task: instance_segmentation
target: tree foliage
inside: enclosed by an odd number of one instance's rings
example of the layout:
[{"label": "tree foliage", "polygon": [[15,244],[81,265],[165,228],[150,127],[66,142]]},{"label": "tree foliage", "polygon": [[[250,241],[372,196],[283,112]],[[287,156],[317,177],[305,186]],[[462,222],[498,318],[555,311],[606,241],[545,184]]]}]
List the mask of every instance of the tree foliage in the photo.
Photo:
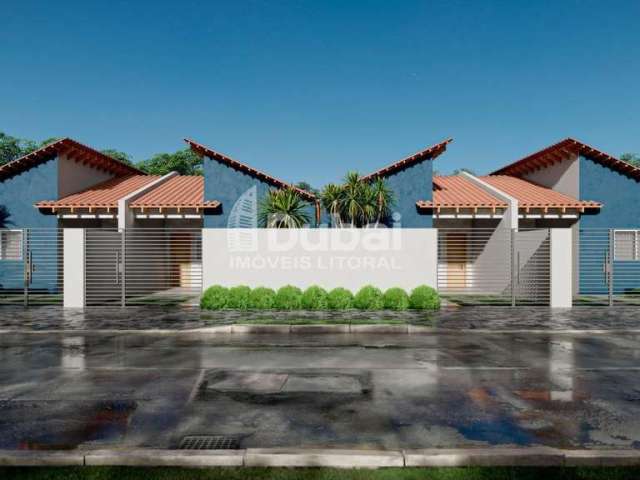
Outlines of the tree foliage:
[{"label": "tree foliage", "polygon": [[163,153],[157,154],[152,157],[137,164],[136,166],[148,174],[157,175],[164,175],[169,173],[175,171],[182,175],[202,175],[202,157],[197,154],[187,147],[174,153]]},{"label": "tree foliage", "polygon": [[320,198],[323,207],[331,218],[333,226],[340,228],[345,226],[360,227],[379,226],[381,222],[385,221],[389,215],[394,201],[394,194],[383,178],[378,178],[372,182],[364,181],[357,172],[350,172],[346,175],[342,185],[329,184],[321,191]]},{"label": "tree foliage", "polygon": [[7,163],[28,154],[41,147],[58,140],[59,138],[55,137],[49,138],[43,141],[39,142],[27,139],[23,139],[11,136],[0,131],[0,165]]},{"label": "tree foliage", "polygon": [[119,151],[115,149],[102,149],[101,153],[121,162],[128,165],[133,166],[133,161],[131,157],[127,153]]},{"label": "tree foliage", "polygon": [[259,223],[263,226],[269,228],[300,228],[309,223],[310,218],[306,210],[308,205],[295,190],[289,188],[278,190],[270,190],[260,204],[259,209]]},{"label": "tree foliage", "polygon": [[[202,175],[202,158],[190,149],[186,148],[172,153],[159,153],[150,158],[136,164],[128,153],[109,148],[100,151],[104,154],[126,164],[134,166],[148,174],[157,175],[164,175],[174,170],[183,175]],[[7,163],[60,139],[60,137],[51,137],[39,142],[11,136],[0,131],[0,165]]]},{"label": "tree foliage", "polygon": [[620,156],[620,159],[628,163],[637,167],[640,167],[640,154],[636,153],[625,153]]}]

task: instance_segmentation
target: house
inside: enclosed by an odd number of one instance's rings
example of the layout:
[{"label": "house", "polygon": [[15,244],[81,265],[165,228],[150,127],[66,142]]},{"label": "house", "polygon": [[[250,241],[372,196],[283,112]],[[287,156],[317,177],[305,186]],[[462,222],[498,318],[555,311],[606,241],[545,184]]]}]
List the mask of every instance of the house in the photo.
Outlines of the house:
[{"label": "house", "polygon": [[[362,177],[367,182],[383,177],[395,195],[393,227],[410,228],[438,228],[438,286],[443,292],[494,296],[502,301],[507,294],[539,303],[550,295],[548,280],[551,266],[549,229],[570,229],[573,236],[573,291],[585,296],[637,291],[640,275],[640,211],[634,206],[639,197],[640,169],[573,139],[566,139],[482,177],[466,172],[453,176],[433,176],[433,162],[445,152],[452,139],[447,139]],[[87,258],[96,268],[85,277],[95,292],[116,298],[121,293],[120,277],[128,277],[128,288],[136,293],[195,285],[202,271],[199,241],[202,228],[256,228],[259,203],[269,189],[292,188],[307,202],[311,227],[327,222],[317,196],[190,139],[185,140],[191,149],[203,157],[203,176],[181,176],[174,172],[163,176],[149,175],[66,137],[0,167],[0,203],[6,215],[5,228],[0,234],[0,284],[3,290],[59,291],[61,283],[62,242],[58,228],[87,228]],[[121,258],[123,234],[131,242],[126,261],[145,258],[145,270],[128,264]]]},{"label": "house", "polygon": [[[127,277],[127,291],[134,297],[165,289],[199,288],[201,280],[201,229],[256,226],[258,202],[269,188],[294,188],[309,205],[309,219],[319,220],[319,203],[314,195],[203,146],[191,140],[186,140],[191,148],[204,157],[204,174],[200,176],[181,176],[174,172],[161,176],[149,175],[66,137],[0,167],[0,203],[6,218],[0,236],[0,289],[4,292],[34,291],[46,301],[62,289],[63,242],[61,228],[85,228],[86,262],[92,266],[85,276],[89,301],[97,304],[116,302],[121,296],[121,277]],[[122,247],[123,237],[127,241],[126,261]],[[244,207],[250,207],[251,216],[246,218]]]}]

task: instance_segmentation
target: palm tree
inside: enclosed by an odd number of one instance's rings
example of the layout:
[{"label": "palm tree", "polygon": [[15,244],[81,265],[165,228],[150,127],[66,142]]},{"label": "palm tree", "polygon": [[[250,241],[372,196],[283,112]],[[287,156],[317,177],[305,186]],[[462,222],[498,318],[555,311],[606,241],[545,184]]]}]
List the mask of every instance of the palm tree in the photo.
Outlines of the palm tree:
[{"label": "palm tree", "polygon": [[382,178],[378,177],[374,182],[372,186],[376,204],[376,218],[375,227],[377,228],[382,220],[389,215],[390,210],[395,200],[395,197],[393,192]]},{"label": "palm tree", "polygon": [[4,206],[0,206],[0,228],[7,228],[7,226],[12,223],[9,220],[10,214],[6,207]]},{"label": "palm tree", "polygon": [[343,192],[342,187],[335,184],[329,184],[325,186],[320,195],[322,205],[328,213],[332,221],[332,225],[340,228],[343,226],[341,214],[341,208]]},{"label": "palm tree", "polygon": [[343,187],[343,194],[341,202],[341,211],[349,221],[352,228],[358,226],[359,221],[364,219],[364,209],[363,198],[364,194],[363,183],[360,176],[357,172],[349,172],[345,177],[345,181]]},{"label": "palm tree", "polygon": [[261,225],[268,228],[300,228],[311,221],[305,209],[307,205],[295,190],[289,188],[280,190],[270,190],[260,204],[259,219]]}]

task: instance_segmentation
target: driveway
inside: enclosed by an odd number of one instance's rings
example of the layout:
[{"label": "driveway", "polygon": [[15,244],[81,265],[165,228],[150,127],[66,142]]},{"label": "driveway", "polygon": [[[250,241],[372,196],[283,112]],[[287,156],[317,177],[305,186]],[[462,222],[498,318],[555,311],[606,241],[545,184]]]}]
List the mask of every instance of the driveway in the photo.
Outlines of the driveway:
[{"label": "driveway", "polygon": [[288,334],[155,335],[151,333],[57,333],[52,331],[9,333],[0,335],[0,449],[49,449],[146,447],[176,448],[193,436],[208,435],[211,442],[244,448],[269,447],[403,448],[543,445],[566,448],[638,448],[640,444],[640,333],[535,332],[449,331],[429,334]]}]

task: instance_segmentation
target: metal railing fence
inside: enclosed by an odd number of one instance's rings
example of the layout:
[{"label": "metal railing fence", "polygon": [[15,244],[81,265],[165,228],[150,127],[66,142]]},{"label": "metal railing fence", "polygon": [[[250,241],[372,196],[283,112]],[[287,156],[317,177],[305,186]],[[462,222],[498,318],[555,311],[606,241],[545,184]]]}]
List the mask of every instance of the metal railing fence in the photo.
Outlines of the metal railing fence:
[{"label": "metal railing fence", "polygon": [[548,304],[550,295],[550,233],[548,229],[462,228],[438,228],[438,289],[441,294],[457,303],[464,304],[509,305]]}]

